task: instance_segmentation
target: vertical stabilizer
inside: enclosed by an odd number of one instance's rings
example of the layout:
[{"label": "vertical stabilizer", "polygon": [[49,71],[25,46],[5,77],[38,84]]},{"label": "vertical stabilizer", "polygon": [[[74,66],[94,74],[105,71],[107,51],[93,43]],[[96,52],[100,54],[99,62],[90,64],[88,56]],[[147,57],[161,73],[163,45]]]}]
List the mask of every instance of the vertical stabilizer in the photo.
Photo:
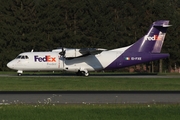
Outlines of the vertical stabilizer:
[{"label": "vertical stabilizer", "polygon": [[153,23],[149,30],[147,34],[140,39],[135,43],[128,49],[127,50],[127,51],[132,52],[141,52],[156,53],[160,53],[161,51],[162,46],[164,41],[167,29],[170,25],[169,26],[169,21],[167,20],[159,20],[161,21],[157,21]]}]

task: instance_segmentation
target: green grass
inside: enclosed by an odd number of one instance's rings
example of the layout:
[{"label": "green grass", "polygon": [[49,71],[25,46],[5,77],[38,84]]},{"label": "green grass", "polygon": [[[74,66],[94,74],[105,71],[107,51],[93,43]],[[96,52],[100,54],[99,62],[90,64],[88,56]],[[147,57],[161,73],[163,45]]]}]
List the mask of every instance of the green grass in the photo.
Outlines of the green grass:
[{"label": "green grass", "polygon": [[180,117],[180,105],[157,105],[151,104],[149,105],[145,104],[133,105],[135,104],[128,105],[124,105],[120,104],[116,105],[109,104],[111,105],[98,105],[89,104],[87,105],[18,105],[0,106],[0,119],[3,120],[171,120],[178,120]]},{"label": "green grass", "polygon": [[[180,104],[13,104],[9,105],[0,105],[0,120],[170,120],[168,119],[177,120],[180,118]],[[113,90],[122,90],[126,91],[133,90],[155,90],[159,91],[168,90],[180,90],[180,78],[125,78],[107,77],[109,78],[103,77],[79,77],[75,76],[65,77],[57,76],[59,77],[37,77],[39,76],[33,77],[23,76],[19,77],[13,76],[9,77],[5,76],[4,77],[0,76],[0,91],[46,91],[51,90],[49,91],[55,90],[60,91],[75,90],[100,90],[104,91]]]},{"label": "green grass", "polygon": [[103,77],[79,77],[75,76],[65,77],[26,77],[20,76],[22,77],[0,77],[0,91],[56,91],[79,90],[94,90],[98,91],[117,90],[129,91],[134,90],[154,90],[158,91],[169,90],[180,90],[180,79],[178,78],[125,78],[107,77],[109,78]]}]

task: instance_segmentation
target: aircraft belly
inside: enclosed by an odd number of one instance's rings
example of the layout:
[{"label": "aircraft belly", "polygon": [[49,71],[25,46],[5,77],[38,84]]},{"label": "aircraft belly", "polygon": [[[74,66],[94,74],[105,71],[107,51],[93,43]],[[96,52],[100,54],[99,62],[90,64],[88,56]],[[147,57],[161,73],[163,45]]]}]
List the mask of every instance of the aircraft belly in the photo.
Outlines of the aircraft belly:
[{"label": "aircraft belly", "polygon": [[121,52],[117,52],[116,50],[116,52],[112,51],[107,51],[109,52],[103,52],[101,55],[97,56],[97,57],[102,65],[103,65],[103,68],[105,68],[110,64],[116,59],[118,59],[116,58],[122,54]]},{"label": "aircraft belly", "polygon": [[52,63],[45,62],[39,63],[41,62],[36,63],[33,62],[29,63],[23,66],[18,66],[17,70],[18,69],[19,70],[30,71],[34,71],[38,70],[36,71],[41,70],[39,71],[45,70],[43,71],[48,70],[60,70],[60,68],[58,62]]},{"label": "aircraft belly", "polygon": [[86,57],[77,58],[70,60],[65,60],[65,67],[64,69],[68,71],[77,71],[81,69],[84,69],[90,71],[98,70],[103,69],[103,66],[102,65],[95,55],[91,55]]},{"label": "aircraft belly", "polygon": [[29,65],[28,69],[35,70],[59,70],[58,65],[58,63],[51,63],[45,62],[43,63],[36,63]]}]

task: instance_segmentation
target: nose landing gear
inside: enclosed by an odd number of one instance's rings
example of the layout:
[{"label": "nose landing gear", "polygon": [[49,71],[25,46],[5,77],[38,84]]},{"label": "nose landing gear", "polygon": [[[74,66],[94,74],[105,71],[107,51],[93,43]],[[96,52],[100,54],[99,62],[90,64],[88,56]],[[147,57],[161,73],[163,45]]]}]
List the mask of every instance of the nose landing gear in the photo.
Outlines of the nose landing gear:
[{"label": "nose landing gear", "polygon": [[18,76],[21,76],[23,72],[22,70],[18,70],[17,73]]}]

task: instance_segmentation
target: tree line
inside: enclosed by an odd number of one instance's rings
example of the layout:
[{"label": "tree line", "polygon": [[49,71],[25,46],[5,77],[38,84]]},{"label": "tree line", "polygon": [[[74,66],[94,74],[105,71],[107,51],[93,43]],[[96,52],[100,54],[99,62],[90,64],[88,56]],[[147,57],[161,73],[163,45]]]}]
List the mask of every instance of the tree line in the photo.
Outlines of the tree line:
[{"label": "tree line", "polygon": [[81,48],[90,47],[111,49],[130,45],[146,34],[152,22],[164,19],[170,20],[170,22],[173,26],[168,29],[165,41],[161,52],[170,53],[170,58],[163,60],[164,69],[171,68],[175,65],[180,67],[180,48],[179,50],[180,42],[180,35],[179,37],[180,29],[180,1],[176,0],[142,0],[138,0],[134,1],[130,0],[76,0],[5,0],[0,0],[0,40],[1,47],[0,48],[0,71],[8,70],[6,66],[7,62],[16,57],[19,53],[32,50],[37,51],[48,51],[60,47]]}]

